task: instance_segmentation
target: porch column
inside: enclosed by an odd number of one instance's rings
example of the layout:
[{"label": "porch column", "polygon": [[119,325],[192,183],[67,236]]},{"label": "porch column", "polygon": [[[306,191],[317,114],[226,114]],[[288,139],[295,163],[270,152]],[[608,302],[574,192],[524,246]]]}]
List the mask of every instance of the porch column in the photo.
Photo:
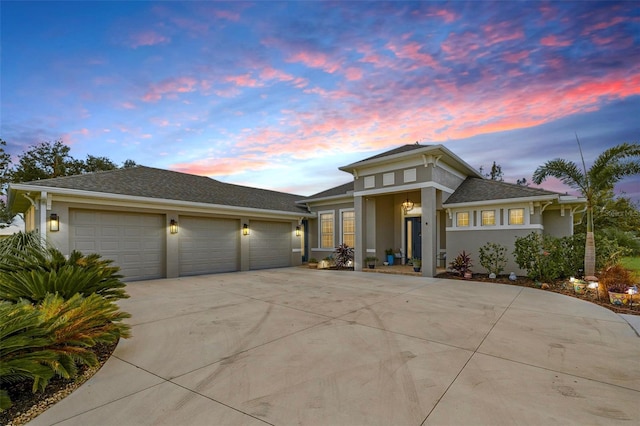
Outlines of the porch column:
[{"label": "porch column", "polygon": [[429,277],[434,277],[436,274],[436,257],[438,253],[437,244],[437,222],[436,217],[437,213],[436,209],[437,205],[436,188],[431,187],[421,189],[422,217],[421,229],[422,241],[422,276]]},{"label": "porch column", "polygon": [[364,233],[365,226],[364,225],[364,221],[363,196],[355,196],[354,199],[355,225],[355,239],[354,262],[354,270],[358,271],[362,271],[364,263],[364,259],[366,256],[366,250],[365,243],[366,239]]}]

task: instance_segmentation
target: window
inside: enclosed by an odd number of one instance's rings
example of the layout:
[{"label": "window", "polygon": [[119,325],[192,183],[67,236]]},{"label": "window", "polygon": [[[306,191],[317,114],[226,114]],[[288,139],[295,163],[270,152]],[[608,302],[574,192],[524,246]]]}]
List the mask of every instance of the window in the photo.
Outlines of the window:
[{"label": "window", "polygon": [[342,242],[350,247],[355,247],[355,215],[354,211],[342,211]]},{"label": "window", "polygon": [[459,227],[468,227],[469,225],[469,213],[467,212],[460,212],[456,213],[456,226]]},{"label": "window", "polygon": [[524,225],[524,208],[518,208],[516,209],[509,209],[509,222],[508,220],[509,225]]},{"label": "window", "polygon": [[334,248],[334,212],[329,212],[327,213],[320,213],[320,248]]},{"label": "window", "polygon": [[481,213],[481,222],[482,226],[487,226],[494,225],[496,224],[495,219],[495,211],[493,210],[483,210]]}]

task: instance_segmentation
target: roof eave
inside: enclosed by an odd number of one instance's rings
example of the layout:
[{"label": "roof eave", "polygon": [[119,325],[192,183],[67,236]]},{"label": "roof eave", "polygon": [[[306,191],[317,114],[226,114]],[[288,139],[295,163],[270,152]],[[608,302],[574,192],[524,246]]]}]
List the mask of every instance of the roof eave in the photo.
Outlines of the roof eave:
[{"label": "roof eave", "polygon": [[309,198],[302,200],[296,201],[296,203],[303,204],[318,202],[322,202],[339,200],[343,199],[347,201],[353,201],[353,192],[350,193],[331,196],[314,198]]},{"label": "roof eave", "polygon": [[470,207],[486,205],[497,204],[507,204],[529,202],[546,201],[550,201],[559,200],[559,195],[553,194],[549,194],[547,195],[542,195],[527,197],[508,198],[483,200],[467,202],[455,203],[450,203],[444,202],[443,206],[447,208]]},{"label": "roof eave", "polygon": [[302,211],[288,211],[235,206],[187,201],[155,198],[126,195],[64,188],[49,187],[36,185],[13,184],[11,188],[14,193],[14,200],[18,196],[20,192],[40,192],[45,191],[49,194],[72,196],[83,198],[96,198],[104,200],[116,200],[127,202],[151,204],[178,207],[206,208],[212,210],[221,211],[227,213],[231,213],[235,212],[245,214],[272,214],[295,217],[314,217],[313,214]]}]

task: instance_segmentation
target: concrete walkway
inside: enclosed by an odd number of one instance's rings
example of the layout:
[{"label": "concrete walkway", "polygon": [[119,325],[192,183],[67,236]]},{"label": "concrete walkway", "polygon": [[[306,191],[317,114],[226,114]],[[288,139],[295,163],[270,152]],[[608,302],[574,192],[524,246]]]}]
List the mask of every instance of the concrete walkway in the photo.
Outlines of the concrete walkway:
[{"label": "concrete walkway", "polygon": [[578,299],[539,290],[505,285],[393,275],[291,268],[131,283],[127,289],[132,298],[120,302],[123,310],[132,313],[133,338],[121,341],[112,358],[87,384],[31,422],[35,425],[127,425],[150,424],[185,425],[385,425],[640,424],[640,338],[623,318],[608,310]]}]

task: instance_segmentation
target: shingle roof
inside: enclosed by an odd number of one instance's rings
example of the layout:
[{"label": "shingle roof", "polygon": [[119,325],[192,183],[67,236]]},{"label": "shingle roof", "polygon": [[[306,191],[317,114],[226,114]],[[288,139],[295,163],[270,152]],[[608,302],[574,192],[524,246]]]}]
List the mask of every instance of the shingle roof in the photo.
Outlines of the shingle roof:
[{"label": "shingle roof", "polygon": [[326,190],[307,197],[308,199],[312,199],[328,197],[334,196],[347,195],[347,192],[354,190],[354,182],[353,180],[349,182]]},{"label": "shingle roof", "polygon": [[410,151],[423,148],[429,147],[431,145],[421,145],[416,143],[414,144],[410,144],[404,145],[399,147],[367,158],[354,163],[355,164],[361,163],[375,159],[381,158]]},{"label": "shingle roof", "polygon": [[102,193],[106,193],[153,198],[251,208],[293,212],[304,212],[303,208],[294,202],[305,196],[224,183],[210,178],[143,166],[119,169],[108,171],[28,182],[20,185],[29,185],[81,190]]},{"label": "shingle roof", "polygon": [[558,193],[536,188],[531,188],[524,186],[492,180],[468,177],[443,204],[453,204],[473,202],[518,198],[535,197],[553,195],[562,195]]}]

